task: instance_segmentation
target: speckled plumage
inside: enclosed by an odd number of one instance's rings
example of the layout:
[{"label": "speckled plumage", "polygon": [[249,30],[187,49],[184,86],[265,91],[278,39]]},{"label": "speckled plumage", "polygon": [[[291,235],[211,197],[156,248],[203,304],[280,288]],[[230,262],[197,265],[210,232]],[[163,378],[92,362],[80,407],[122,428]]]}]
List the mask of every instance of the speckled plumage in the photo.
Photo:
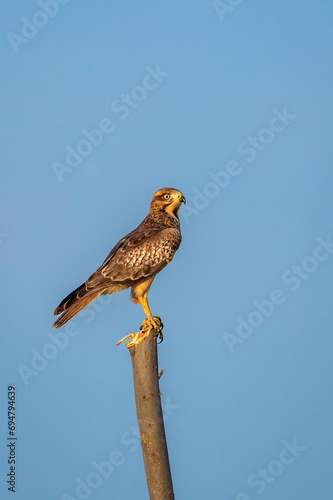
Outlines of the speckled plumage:
[{"label": "speckled plumage", "polygon": [[59,328],[101,294],[115,293],[131,286],[133,303],[139,302],[142,297],[147,297],[148,291],[154,278],[172,259],[181,242],[181,235],[178,211],[181,204],[185,199],[180,191],[170,188],[163,188],[155,193],[151,203],[149,213],[138,227],[119,241],[111,251],[103,263],[84,283],[65,298],[54,311],[55,315],[62,314],[52,326]]}]

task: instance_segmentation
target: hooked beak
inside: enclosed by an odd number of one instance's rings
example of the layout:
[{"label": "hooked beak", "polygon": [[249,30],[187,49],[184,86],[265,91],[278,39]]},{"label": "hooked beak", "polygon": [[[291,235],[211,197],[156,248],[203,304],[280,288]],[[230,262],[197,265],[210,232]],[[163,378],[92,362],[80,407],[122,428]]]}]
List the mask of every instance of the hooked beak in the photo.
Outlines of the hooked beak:
[{"label": "hooked beak", "polygon": [[181,194],[180,197],[179,201],[182,203],[186,204],[186,200],[184,196]]}]

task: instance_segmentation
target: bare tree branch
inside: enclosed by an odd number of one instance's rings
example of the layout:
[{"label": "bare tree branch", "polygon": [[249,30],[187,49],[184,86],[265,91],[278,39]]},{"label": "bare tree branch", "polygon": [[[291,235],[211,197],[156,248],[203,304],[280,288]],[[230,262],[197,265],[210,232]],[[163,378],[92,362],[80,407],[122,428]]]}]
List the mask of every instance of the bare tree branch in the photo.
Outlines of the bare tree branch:
[{"label": "bare tree branch", "polygon": [[133,370],[134,387],[137,417],[141,441],[143,457],[150,500],[173,500],[174,496],[165,432],[160,396],[157,349],[157,342],[152,331],[148,337],[138,345],[132,345],[129,348]]}]

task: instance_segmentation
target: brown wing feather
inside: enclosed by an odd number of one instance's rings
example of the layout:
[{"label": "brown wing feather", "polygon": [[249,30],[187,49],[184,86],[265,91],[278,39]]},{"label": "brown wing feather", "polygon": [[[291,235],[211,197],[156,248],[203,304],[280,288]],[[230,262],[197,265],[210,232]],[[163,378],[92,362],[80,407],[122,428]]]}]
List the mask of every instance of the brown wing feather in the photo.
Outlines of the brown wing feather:
[{"label": "brown wing feather", "polygon": [[121,284],[127,287],[132,285],[135,281],[145,277],[154,276],[171,261],[175,252],[179,246],[181,239],[180,232],[174,228],[167,228],[162,230],[156,229],[148,229],[138,232],[132,233],[114,253],[109,257],[105,261],[85,283],[87,290],[98,288],[102,286],[106,287],[108,283]]}]

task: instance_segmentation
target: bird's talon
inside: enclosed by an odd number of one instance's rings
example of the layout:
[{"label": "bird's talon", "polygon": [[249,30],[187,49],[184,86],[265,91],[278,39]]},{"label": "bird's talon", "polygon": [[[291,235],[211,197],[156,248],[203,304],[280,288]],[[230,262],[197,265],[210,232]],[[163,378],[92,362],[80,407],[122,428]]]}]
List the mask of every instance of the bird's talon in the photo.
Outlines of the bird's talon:
[{"label": "bird's talon", "polygon": [[164,327],[164,326],[162,322],[160,317],[156,316],[153,317],[153,318],[156,323],[157,323],[157,327],[160,332]]},{"label": "bird's talon", "polygon": [[164,339],[162,331],[160,331],[158,336],[160,341],[160,342],[157,343],[160,344],[163,342],[163,337]]}]

